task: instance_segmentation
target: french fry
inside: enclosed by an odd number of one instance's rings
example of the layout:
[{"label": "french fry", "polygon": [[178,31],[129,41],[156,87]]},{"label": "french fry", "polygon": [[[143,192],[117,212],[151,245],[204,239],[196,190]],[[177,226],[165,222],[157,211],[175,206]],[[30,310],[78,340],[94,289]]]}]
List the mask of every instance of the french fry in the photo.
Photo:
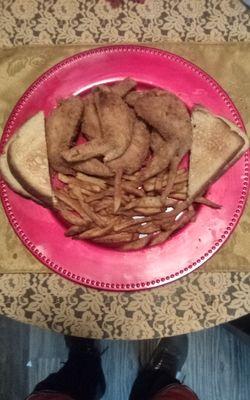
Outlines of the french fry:
[{"label": "french fry", "polygon": [[99,212],[104,209],[105,209],[110,206],[113,205],[113,198],[106,198],[102,200],[103,201],[98,204],[99,205],[94,205],[94,211]]},{"label": "french fry", "polygon": [[120,167],[116,173],[115,177],[114,190],[114,213],[116,213],[120,207],[122,199],[122,194],[121,183],[123,172],[123,171]]},{"label": "french fry", "polygon": [[185,213],[176,221],[175,222],[170,229],[164,232],[160,232],[160,233],[155,235],[152,240],[151,243],[151,245],[157,245],[162,243],[168,239],[170,235],[172,235],[176,230],[181,228],[187,224],[191,220],[195,213],[195,211],[188,211]]},{"label": "french fry", "polygon": [[138,207],[141,208],[158,208],[162,207],[162,205],[161,200],[159,196],[146,196],[144,197],[135,199],[129,203],[125,206],[125,209],[130,210],[128,209],[133,209]]},{"label": "french fry", "polygon": [[166,186],[163,191],[161,196],[162,198],[163,203],[164,201],[168,196],[171,191],[175,181],[177,171],[178,163],[179,161],[177,157],[174,157],[171,161],[170,165],[168,178]]},{"label": "french fry", "polygon": [[76,187],[75,189],[75,193],[78,197],[78,200],[82,209],[86,214],[97,226],[101,227],[105,227],[106,225],[106,220],[102,217],[96,215],[96,214],[87,203],[83,200],[82,195],[80,190],[81,189]]},{"label": "french fry", "polygon": [[175,207],[170,211],[166,212],[162,212],[153,216],[152,215],[152,220],[159,220],[165,223],[167,221],[171,221],[177,217],[180,213],[184,211],[189,207],[190,203],[187,201],[183,201],[175,205]]},{"label": "french fry", "polygon": [[163,184],[163,174],[159,174],[156,178],[155,182],[154,189],[157,193],[161,193],[162,192]]},{"label": "french fry", "polygon": [[150,244],[152,245],[150,246],[158,245],[166,241],[172,233],[172,231],[171,229],[164,232],[161,232],[153,236],[153,237]]},{"label": "french fry", "polygon": [[114,231],[117,232],[125,230],[129,227],[140,224],[147,221],[149,219],[145,218],[140,218],[132,219],[131,217],[131,219],[123,221],[119,223],[114,226]]},{"label": "french fry", "polygon": [[133,233],[121,232],[119,233],[117,233],[108,235],[98,238],[94,239],[94,242],[103,244],[107,245],[111,245],[113,246],[122,244],[127,242],[131,242],[136,237]]},{"label": "french fry", "polygon": [[134,173],[133,175],[129,175],[125,174],[123,176],[124,179],[130,181],[134,181],[134,182],[139,180],[140,173],[138,172]]},{"label": "french fry", "polygon": [[102,189],[97,185],[93,184],[89,182],[84,182],[77,179],[72,178],[72,182],[71,183],[77,187],[79,187],[83,189],[88,190],[88,191],[97,193],[101,192]]},{"label": "french fry", "polygon": [[73,185],[79,187],[83,188],[82,189],[88,190],[91,192],[98,192],[102,189],[98,185],[90,181],[82,181],[71,176],[66,175],[59,173],[58,175],[58,179],[62,182],[71,186]]},{"label": "french fry", "polygon": [[66,204],[71,207],[71,209],[77,212],[83,219],[87,221],[91,221],[91,220],[87,215],[85,211],[83,210],[81,206],[77,200],[73,199],[68,195],[64,192],[58,190],[54,190],[54,192],[57,198]]},{"label": "french fry", "polygon": [[178,170],[177,168],[177,173],[175,174],[180,175],[187,174],[187,172],[185,168],[179,168]]},{"label": "french fry", "polygon": [[82,188],[81,189],[81,193],[87,196],[87,197],[92,195],[92,192],[86,189]]},{"label": "french fry", "polygon": [[121,203],[122,205],[126,205],[127,203],[131,201],[131,196],[127,195],[123,193],[122,192],[122,196]]},{"label": "french fry", "polygon": [[188,174],[186,171],[185,173],[177,175],[176,176],[174,181],[174,185],[175,184],[186,182],[187,184],[188,180]]},{"label": "french fry", "polygon": [[121,209],[115,214],[122,216],[128,217],[132,217],[136,216],[136,213],[132,210],[126,210],[122,208],[123,209]]},{"label": "french fry", "polygon": [[152,222],[148,222],[148,223],[134,227],[136,228],[136,232],[140,234],[150,234],[156,232],[160,230],[160,226],[158,226],[154,223]]},{"label": "french fry", "polygon": [[147,192],[154,191],[156,179],[156,177],[152,178],[151,178],[147,180],[144,182],[143,183],[143,189]]},{"label": "french fry", "polygon": [[74,236],[81,233],[85,230],[87,229],[86,225],[79,226],[75,225],[73,225],[65,232],[65,236]]},{"label": "french fry", "polygon": [[69,183],[70,183],[70,181],[71,177],[67,175],[60,173],[59,172],[57,176],[58,178],[61,182],[66,184]]},{"label": "french fry", "polygon": [[144,194],[143,190],[141,190],[135,187],[129,183],[123,182],[122,183],[122,189],[126,192],[130,194],[132,194],[136,196],[137,197],[143,197],[144,195]]},{"label": "french fry", "polygon": [[68,205],[57,198],[57,200],[55,204],[54,203],[54,208],[59,211],[63,211],[64,210],[68,211],[72,211],[72,208]]},{"label": "french fry", "polygon": [[[70,189],[69,193],[70,192],[74,194],[75,190],[75,188],[77,188],[79,187],[74,184],[74,183],[69,183],[68,186],[69,190]],[[80,190],[82,194],[88,196],[93,194],[94,193],[86,189],[80,187]]]},{"label": "french fry", "polygon": [[222,206],[204,197],[197,197],[194,201],[195,203],[199,203],[215,209],[220,209],[221,207]]},{"label": "french fry", "polygon": [[145,197],[133,200],[128,204],[125,207],[125,209],[142,208],[160,208],[172,206],[176,204],[176,200],[168,198],[165,199],[165,203],[163,204],[160,196],[145,196]]},{"label": "french fry", "polygon": [[135,208],[135,211],[142,215],[148,216],[156,214],[161,212],[161,209],[159,208],[142,208],[139,207]]},{"label": "french fry", "polygon": [[114,189],[112,188],[108,189],[107,189],[95,194],[91,194],[86,200],[86,203],[90,203],[96,200],[98,200],[102,199],[106,197],[113,196],[114,192]]},{"label": "french fry", "polygon": [[77,234],[77,239],[92,239],[104,236],[105,235],[112,231],[112,224],[109,225],[103,228],[97,227],[92,228],[88,230],[86,230],[78,235]]},{"label": "french fry", "polygon": [[145,237],[135,240],[120,246],[119,249],[119,250],[128,251],[136,250],[144,248],[147,244],[148,245],[151,239],[150,235]]},{"label": "french fry", "polygon": [[186,194],[188,190],[187,186],[186,185],[178,184],[176,185],[174,185],[170,193],[171,194],[172,192],[177,193],[182,193]]},{"label": "french fry", "polygon": [[180,193],[172,192],[169,194],[169,198],[172,198],[178,200],[186,200],[187,198],[187,194],[183,193]]},{"label": "french fry", "polygon": [[87,175],[80,172],[77,172],[76,177],[79,180],[84,182],[88,182],[95,185],[99,186],[101,189],[105,189],[106,187],[106,183],[103,179]]},{"label": "french fry", "polygon": [[63,219],[73,225],[80,226],[82,226],[86,224],[86,221],[74,213],[74,212],[66,210],[60,210],[59,212]]}]

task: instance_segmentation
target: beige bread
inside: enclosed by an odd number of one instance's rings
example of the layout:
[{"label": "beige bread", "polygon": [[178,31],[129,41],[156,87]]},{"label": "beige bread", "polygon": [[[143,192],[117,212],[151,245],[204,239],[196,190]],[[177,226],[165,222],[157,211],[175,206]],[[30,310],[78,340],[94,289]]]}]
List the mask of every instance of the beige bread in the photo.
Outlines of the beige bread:
[{"label": "beige bread", "polygon": [[9,146],[7,155],[9,167],[11,172],[24,189],[33,196],[46,204],[52,204],[53,197],[50,180],[47,150],[45,135],[45,121],[43,112],[39,112],[23,124],[16,134],[14,139]]},{"label": "beige bread", "polygon": [[207,110],[201,107],[194,107],[191,118],[193,133],[189,167],[189,179],[188,196],[191,200],[204,193],[210,184],[217,180],[226,170],[238,160],[249,147],[249,142],[245,133],[231,122],[221,117],[214,115]]},{"label": "beige bread", "polygon": [[7,154],[10,143],[14,140],[15,136],[12,136],[9,140],[5,146],[4,150],[0,157],[0,169],[1,175],[3,178],[12,189],[16,192],[20,194],[25,197],[30,198],[32,197],[21,185],[16,179],[10,170],[7,158]]}]

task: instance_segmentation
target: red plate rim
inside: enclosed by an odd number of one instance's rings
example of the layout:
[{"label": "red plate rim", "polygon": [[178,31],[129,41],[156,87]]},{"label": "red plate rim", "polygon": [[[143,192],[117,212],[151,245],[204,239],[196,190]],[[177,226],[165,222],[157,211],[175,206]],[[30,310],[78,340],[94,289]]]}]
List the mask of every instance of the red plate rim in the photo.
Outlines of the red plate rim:
[{"label": "red plate rim", "polygon": [[[115,291],[126,291],[147,289],[159,286],[174,281],[198,268],[204,263],[225,243],[228,238],[230,233],[234,230],[244,209],[248,195],[249,185],[249,150],[244,155],[244,178],[242,184],[241,196],[231,221],[224,232],[209,249],[194,262],[174,274],[147,282],[120,284],[122,283],[113,284],[87,279],[83,276],[73,274],[69,271],[59,266],[52,260],[46,257],[29,239],[23,231],[12,211],[7,192],[7,185],[3,179],[0,180],[0,195],[4,210],[11,225],[19,238],[27,249],[42,263],[62,276],[72,281],[94,288]],[[237,126],[246,131],[241,117],[237,109],[224,89],[211,76],[191,62],[182,57],[175,54],[152,47],[133,45],[113,45],[111,46],[101,47],[81,52],[67,58],[56,64],[45,72],[32,83],[24,93],[14,107],[5,125],[0,144],[0,152],[2,153],[4,147],[10,136],[17,114],[22,110],[23,106],[27,100],[41,84],[55,74],[60,69],[81,59],[96,54],[112,52],[136,52],[147,53],[160,56],[181,64],[186,68],[197,74],[209,84],[218,94],[224,102],[231,114],[232,118]]]}]

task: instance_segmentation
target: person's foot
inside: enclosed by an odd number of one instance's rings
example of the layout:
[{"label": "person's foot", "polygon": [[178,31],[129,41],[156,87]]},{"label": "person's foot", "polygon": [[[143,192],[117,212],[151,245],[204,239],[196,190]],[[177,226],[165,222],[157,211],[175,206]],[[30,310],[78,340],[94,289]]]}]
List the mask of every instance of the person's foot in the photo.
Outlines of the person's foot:
[{"label": "person's foot", "polygon": [[162,339],[152,354],[148,363],[144,366],[142,366],[132,388],[130,396],[130,400],[146,400],[152,398],[153,395],[164,387],[174,383],[178,383],[176,376],[177,372],[181,369],[186,359],[188,347],[188,340],[186,335],[180,335],[182,336],[171,337]]},{"label": "person's foot", "polygon": [[86,354],[86,353],[99,355],[99,350],[97,346],[97,341],[93,339],[88,339],[79,337],[71,336],[64,336],[64,338],[66,346],[69,350],[69,355],[75,355]]},{"label": "person's foot", "polygon": [[165,371],[171,376],[175,378],[178,371],[180,371],[185,361],[187,356],[188,346],[188,339],[186,335],[180,335],[178,336],[165,338],[161,339],[157,347],[153,352],[149,361],[144,368],[156,371],[160,370]]},{"label": "person's foot", "polygon": [[68,359],[62,368],[57,372],[51,375],[36,386],[35,391],[39,391],[50,390],[70,395],[76,400],[80,400],[84,399],[89,400],[93,400],[101,398],[105,391],[106,386],[101,364],[101,355],[96,345],[96,340],[65,336],[66,345],[69,349]]}]

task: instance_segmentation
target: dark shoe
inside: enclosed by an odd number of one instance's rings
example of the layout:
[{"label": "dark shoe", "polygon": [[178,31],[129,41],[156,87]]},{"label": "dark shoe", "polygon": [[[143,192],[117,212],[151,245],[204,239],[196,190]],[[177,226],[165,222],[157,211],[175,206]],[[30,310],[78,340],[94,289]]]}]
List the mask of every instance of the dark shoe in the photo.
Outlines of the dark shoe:
[{"label": "dark shoe", "polygon": [[158,345],[152,354],[151,358],[149,362],[145,367],[145,368],[156,371],[158,370],[165,371],[171,376],[175,378],[178,371],[180,371],[186,359],[188,350],[188,340],[187,335],[181,335],[173,337],[165,338],[161,339]]},{"label": "dark shoe", "polygon": [[166,386],[175,383],[179,383],[179,381],[175,378],[177,373],[182,367],[186,359],[188,347],[188,340],[186,335],[180,335],[182,336],[171,337],[162,339],[154,351],[148,363],[141,368],[135,381],[130,396],[130,400],[144,400],[151,399],[153,395]]},{"label": "dark shoe", "polygon": [[69,356],[67,361],[63,367],[57,372],[48,376],[45,380],[41,382],[36,386],[35,391],[53,391],[70,395],[75,400],[96,400],[101,398],[105,391],[106,386],[101,364],[101,356],[94,340],[85,339],[74,337],[65,337],[66,344],[69,349]]}]

